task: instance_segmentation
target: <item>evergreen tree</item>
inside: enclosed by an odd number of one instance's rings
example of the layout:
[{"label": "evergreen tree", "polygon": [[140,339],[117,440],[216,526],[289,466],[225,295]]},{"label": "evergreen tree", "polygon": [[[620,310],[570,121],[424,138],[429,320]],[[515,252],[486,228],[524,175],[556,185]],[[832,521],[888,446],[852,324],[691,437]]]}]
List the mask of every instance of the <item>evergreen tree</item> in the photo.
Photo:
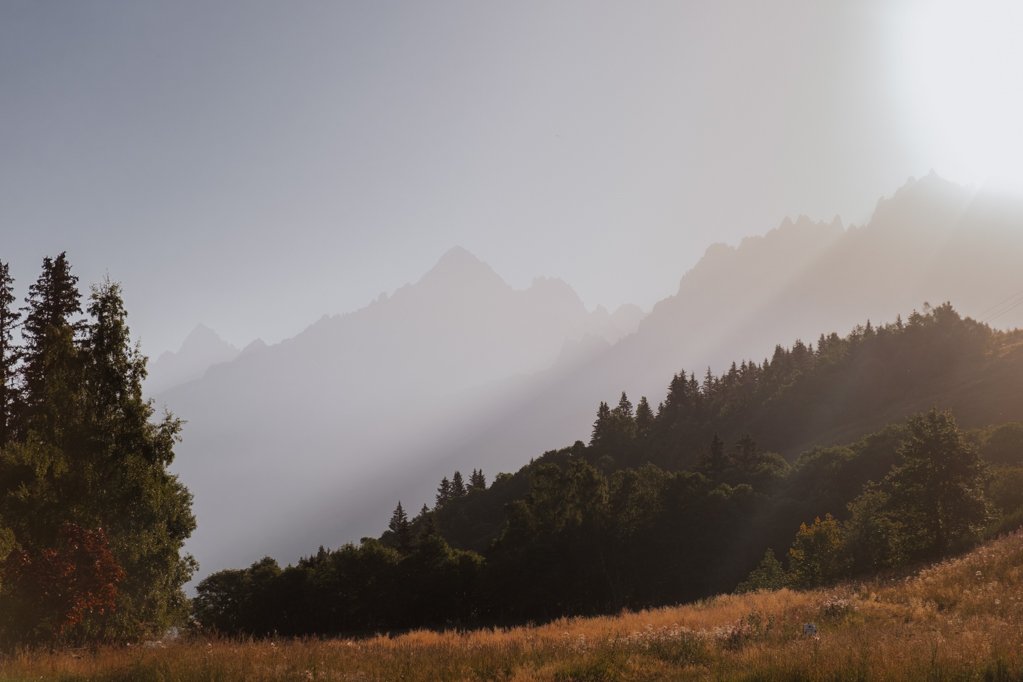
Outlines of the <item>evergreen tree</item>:
[{"label": "evergreen tree", "polygon": [[719,383],[713,374],[709,366],[706,370],[702,386],[702,392],[705,397],[712,397]]},{"label": "evergreen tree", "polygon": [[452,478],[450,486],[450,494],[452,498],[464,497],[466,495],[467,491],[460,471],[455,471]]},{"label": "evergreen tree", "polygon": [[612,411],[614,425],[616,445],[620,447],[627,441],[635,437],[636,427],[632,404],[623,390],[618,405]]},{"label": "evergreen tree", "polygon": [[634,417],[633,410],[633,406],[626,393],[623,390],[618,404],[614,411],[614,416],[623,420],[632,420]]},{"label": "evergreen tree", "polygon": [[637,406],[635,420],[637,436],[643,438],[649,435],[653,426],[654,420],[654,415],[646,397],[642,396]]},{"label": "evergreen tree", "polygon": [[173,446],[179,438],[181,422],[169,414],[153,424],[153,404],[142,396],[146,359],[131,340],[119,284],[108,281],[92,289],[88,311],[90,319],[82,346],[84,425],[79,429],[82,439],[79,468],[88,472],[83,487],[90,501],[81,504],[110,536],[113,553],[125,571],[125,580],[120,589],[118,607],[110,624],[112,637],[135,637],[146,632],[158,632],[185,614],[187,603],[182,588],[196,568],[195,561],[180,551],[197,524],[191,510],[191,494],[168,469],[174,458]]},{"label": "evergreen tree", "polygon": [[418,548],[435,542],[439,535],[433,513],[427,513],[421,516],[418,533],[415,540],[415,546]]},{"label": "evergreen tree", "polygon": [[988,509],[984,493],[985,468],[976,448],[967,441],[950,413],[933,410],[909,421],[910,436],[898,449],[902,462],[887,476],[892,506],[905,530],[904,538],[908,555],[918,557],[940,557],[952,547],[976,537],[988,518]]},{"label": "evergreen tree", "polygon": [[745,593],[760,590],[776,590],[786,586],[788,582],[788,577],[782,565],[771,548],[768,548],[758,566],[751,572],[747,578],[736,587],[736,593]]},{"label": "evergreen tree", "polygon": [[448,502],[452,497],[452,493],[451,484],[448,478],[445,475],[440,483],[437,490],[436,499],[436,507],[438,509]]},{"label": "evergreen tree", "polygon": [[716,432],[713,437],[708,451],[703,455],[701,463],[701,469],[713,478],[718,477],[728,467],[728,461],[725,454],[724,444]]},{"label": "evergreen tree", "polygon": [[393,513],[388,526],[390,530],[394,533],[397,539],[399,548],[402,552],[407,552],[411,545],[411,529],[408,517],[402,506],[401,502],[399,501]]},{"label": "evergreen tree", "polygon": [[13,291],[14,280],[9,273],[9,265],[0,261],[0,450],[4,447],[12,437],[18,396],[15,382],[17,371],[18,350],[13,344],[13,334],[21,314],[13,308],[15,297]]},{"label": "evergreen tree", "polygon": [[72,274],[65,253],[61,253],[56,259],[44,258],[42,272],[36,283],[30,286],[22,331],[24,342],[22,376],[25,404],[25,428],[57,445],[73,436],[69,431],[76,412],[76,397],[73,392],[80,384],[78,357],[75,340],[83,325],[75,316],[81,313],[80,296],[77,286],[78,278]]},{"label": "evergreen tree", "polygon": [[486,479],[482,470],[480,469],[474,469],[470,477],[469,488],[470,491],[475,490],[479,490],[481,491],[486,489]]},{"label": "evergreen tree", "polygon": [[608,444],[613,432],[612,416],[610,408],[606,402],[601,401],[598,408],[597,417],[594,423],[590,443],[590,447],[599,447]]}]

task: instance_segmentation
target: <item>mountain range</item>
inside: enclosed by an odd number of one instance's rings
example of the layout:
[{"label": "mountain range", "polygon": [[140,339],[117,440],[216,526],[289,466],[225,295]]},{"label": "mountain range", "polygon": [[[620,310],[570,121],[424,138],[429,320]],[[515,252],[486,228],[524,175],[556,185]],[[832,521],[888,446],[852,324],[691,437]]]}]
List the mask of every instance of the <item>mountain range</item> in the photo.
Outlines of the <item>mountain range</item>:
[{"label": "mountain range", "polygon": [[[374,529],[379,491],[391,488],[387,481],[409,465],[408,454],[447,441],[473,423],[490,420],[509,396],[522,392],[533,374],[553,364],[601,352],[635,329],[643,313],[635,306],[587,311],[576,293],[560,279],[538,278],[524,291],[511,288],[490,267],[462,248],[453,248],[422,278],[347,315],[324,316],[297,336],[275,345],[252,344],[228,362],[211,362],[197,379],[182,371],[187,380],[158,394],[158,401],[187,421],[175,468],[194,494],[199,527],[190,547],[206,570],[264,554],[302,551],[311,535],[330,545]],[[184,361],[201,357],[200,349],[229,351],[206,330],[191,335],[179,353],[154,363],[157,368],[172,366],[170,360],[199,373]]]},{"label": "mountain range", "polygon": [[890,321],[930,302],[951,301],[961,313],[1003,327],[1023,325],[1023,284],[1018,265],[1023,259],[1023,202],[955,185],[933,175],[908,182],[891,197],[881,200],[866,225],[844,227],[840,221],[784,220],[777,228],[734,246],[714,245],[681,279],[677,293],[659,302],[645,318],[637,308],[587,311],[570,287],[560,280],[540,279],[525,291],[514,290],[486,265],[462,249],[452,249],[427,275],[354,313],[322,318],[296,337],[208,367],[203,376],[160,393],[157,400],[188,421],[175,467],[194,494],[199,528],[190,546],[206,573],[231,565],[244,565],[265,554],[290,559],[317,543],[333,546],[378,533],[398,498],[410,509],[431,500],[438,478],[455,470],[512,471],[543,451],[588,437],[598,401],[615,401],[623,390],[635,399],[646,394],[656,406],[675,372],[719,371],[734,358],[764,359],[782,339],[813,341],[822,330],[846,331],[863,320]]}]

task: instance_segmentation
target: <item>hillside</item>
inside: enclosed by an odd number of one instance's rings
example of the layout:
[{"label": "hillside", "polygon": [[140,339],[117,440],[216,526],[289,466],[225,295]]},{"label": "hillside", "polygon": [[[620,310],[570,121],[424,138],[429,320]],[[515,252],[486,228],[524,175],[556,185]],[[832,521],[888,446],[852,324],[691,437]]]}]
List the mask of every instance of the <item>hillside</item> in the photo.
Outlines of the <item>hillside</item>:
[{"label": "hillside", "polygon": [[[720,376],[677,375],[655,412],[644,398],[634,407],[624,394],[614,407],[601,403],[588,443],[546,452],[513,475],[498,475],[489,486],[477,469],[465,477],[457,471],[441,480],[432,507],[398,503],[382,538],[319,551],[285,568],[268,556],[246,568],[216,572],[199,583],[194,604],[198,620],[223,633],[302,635],[345,634],[424,627],[482,627],[606,613],[695,600],[733,589],[756,569],[778,577],[769,583],[811,586],[943,556],[1020,522],[1023,500],[1017,492],[1023,471],[1023,428],[1007,421],[1023,416],[1018,388],[1023,377],[1023,332],[997,332],[943,305],[886,326],[865,325],[849,336],[821,335],[816,346],[797,343],[761,364],[745,362]],[[847,422],[874,431],[840,446],[814,446],[795,457],[794,444],[834,435]],[[891,413],[923,404],[918,414],[885,422]],[[787,573],[770,559],[770,553],[790,557]],[[963,411],[965,432],[942,400]]]},{"label": "hillside", "polygon": [[[790,348],[777,347],[771,358],[761,363],[734,364],[721,376],[676,373],[669,388],[652,420],[641,431],[609,432],[602,441],[575,451],[609,475],[616,470],[652,464],[669,471],[698,469],[716,435],[728,448],[748,436],[760,453],[777,453],[793,467],[777,463],[784,490],[778,498],[797,500],[804,520],[828,512],[837,513],[868,480],[879,478],[894,460],[894,444],[884,427],[935,406],[950,409],[964,427],[975,429],[1023,419],[1023,333],[993,331],[944,305],[887,325],[862,325],[846,337],[822,333],[815,344],[794,343]],[[497,538],[506,520],[505,505],[526,495],[530,475],[543,461],[562,456],[551,453],[483,492],[461,499],[438,513],[439,528],[455,546],[483,551]],[[876,462],[854,473],[848,469],[835,470],[835,479],[805,478],[814,454],[840,444],[848,444],[861,460]],[[754,483],[758,490],[771,481],[740,476],[729,479],[729,484]],[[769,537],[766,545],[790,539]]]},{"label": "hillside", "polygon": [[[593,407],[601,400],[614,400],[623,389],[633,398],[662,396],[672,375],[684,369],[701,380],[708,366],[718,375],[743,359],[759,363],[772,356],[776,344],[797,340],[815,344],[821,331],[846,334],[858,324],[891,322],[928,302],[935,305],[950,300],[959,312],[1002,329],[1023,326],[1023,292],[1018,265],[1023,259],[1023,202],[958,186],[933,174],[911,181],[880,202],[866,224],[843,227],[838,221],[815,222],[807,218],[787,219],[766,234],[749,237],[736,246],[715,245],[681,278],[677,292],[657,304],[635,333],[583,364],[558,366],[536,378],[534,390],[488,423],[479,423],[442,451],[424,449],[421,462],[444,462],[449,470],[482,466],[488,470],[512,470],[540,449],[570,444],[593,423]],[[819,444],[843,442],[868,432],[880,422],[840,429]],[[409,485],[395,487],[395,496],[421,498],[430,491]],[[921,406],[907,406],[907,410],[892,409],[887,422],[907,415]],[[799,450],[811,442],[771,445]],[[422,478],[428,469],[409,473]]]},{"label": "hillside", "polygon": [[[820,590],[800,591],[782,590],[713,598],[698,603],[595,618],[562,619],[548,625],[468,632],[416,632],[354,640],[296,640],[245,642],[198,639],[139,651],[116,649],[85,654],[65,652],[0,660],[0,675],[6,679],[33,679],[59,671],[62,680],[106,680],[207,679],[266,681],[283,679],[444,680],[510,680],[523,681],[612,680],[634,681],[706,679],[740,680],[847,679],[923,680],[944,679],[1012,680],[1023,676],[1023,657],[1018,634],[1023,628],[1023,532],[1017,532],[980,547],[970,553],[902,575],[891,575]],[[806,622],[815,625],[816,635],[804,635]]]}]

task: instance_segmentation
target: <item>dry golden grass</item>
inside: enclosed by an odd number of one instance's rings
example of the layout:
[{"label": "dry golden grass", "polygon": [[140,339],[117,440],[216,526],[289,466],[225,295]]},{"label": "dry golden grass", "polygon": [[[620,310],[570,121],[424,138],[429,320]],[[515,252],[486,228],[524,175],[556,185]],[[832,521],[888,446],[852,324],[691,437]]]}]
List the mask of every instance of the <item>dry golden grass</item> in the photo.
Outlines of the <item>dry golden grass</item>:
[{"label": "dry golden grass", "polygon": [[[588,619],[564,619],[541,626],[456,633],[424,631],[362,640],[238,641],[189,641],[158,648],[130,647],[87,653],[26,653],[0,660],[1,680],[214,681],[326,680],[341,681],[397,680],[418,681],[456,680],[551,681],[729,679],[762,680],[884,679],[975,680],[1023,679],[1023,534],[1017,532],[962,557],[946,561],[908,577],[845,585],[829,590],[799,592],[784,590],[739,596],[722,596],[689,605]],[[804,636],[803,623],[817,624],[818,637]]]}]

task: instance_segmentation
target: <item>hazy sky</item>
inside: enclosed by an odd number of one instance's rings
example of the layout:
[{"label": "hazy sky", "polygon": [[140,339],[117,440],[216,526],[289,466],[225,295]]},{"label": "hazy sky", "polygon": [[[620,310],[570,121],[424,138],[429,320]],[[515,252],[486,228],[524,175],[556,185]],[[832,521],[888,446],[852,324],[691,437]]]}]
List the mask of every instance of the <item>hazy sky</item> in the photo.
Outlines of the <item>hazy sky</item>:
[{"label": "hazy sky", "polygon": [[[940,3],[880,2],[383,2],[1,1],[0,6],[0,259],[11,261],[20,292],[36,277],[42,256],[65,250],[85,283],[108,274],[124,283],[133,328],[151,355],[177,345],[195,323],[203,321],[239,345],[259,336],[271,342],[292,335],[323,314],[349,311],[423,273],[451,245],[464,245],[518,287],[540,274],[565,278],[589,305],[650,304],[675,290],[679,278],[711,244],[765,231],[790,213],[863,222],[880,196],[933,168],[955,180],[976,181],[985,157],[947,146],[977,127],[982,111],[954,109],[960,83],[974,83],[973,101],[987,106],[990,91],[1018,91],[1019,52],[1000,51],[1016,34],[1003,15],[1012,3],[980,3],[968,40],[950,39],[964,19]],[[1006,130],[1017,128],[1018,101],[998,101]],[[972,63],[982,46],[988,46],[982,84]],[[962,143],[1002,150],[989,139]],[[987,27],[1002,27],[1001,42],[993,41]]]}]

